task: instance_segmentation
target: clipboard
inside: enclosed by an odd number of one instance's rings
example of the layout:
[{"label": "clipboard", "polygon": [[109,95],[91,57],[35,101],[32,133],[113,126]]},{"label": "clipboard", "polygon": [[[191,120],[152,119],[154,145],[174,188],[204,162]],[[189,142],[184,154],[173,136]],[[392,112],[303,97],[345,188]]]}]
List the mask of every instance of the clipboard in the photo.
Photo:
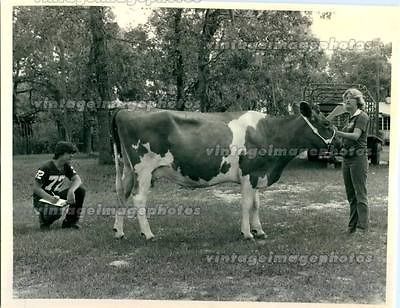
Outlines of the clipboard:
[{"label": "clipboard", "polygon": [[64,199],[60,199],[56,202],[58,203],[53,203],[47,200],[42,198],[42,199],[38,200],[41,202],[55,206],[59,207],[63,207],[67,205],[67,200]]}]

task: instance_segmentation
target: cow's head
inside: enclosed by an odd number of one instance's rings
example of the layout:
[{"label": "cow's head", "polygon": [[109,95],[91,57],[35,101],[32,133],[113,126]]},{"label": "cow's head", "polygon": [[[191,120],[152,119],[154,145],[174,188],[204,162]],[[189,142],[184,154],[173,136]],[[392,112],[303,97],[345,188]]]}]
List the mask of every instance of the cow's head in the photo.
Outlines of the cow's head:
[{"label": "cow's head", "polygon": [[331,122],[325,118],[325,117],[320,111],[318,105],[310,105],[309,103],[302,101],[300,104],[300,112],[305,121],[310,128],[308,138],[308,139],[313,147],[320,148],[328,147],[333,144],[336,148],[340,148],[340,141],[336,138],[335,129]]}]

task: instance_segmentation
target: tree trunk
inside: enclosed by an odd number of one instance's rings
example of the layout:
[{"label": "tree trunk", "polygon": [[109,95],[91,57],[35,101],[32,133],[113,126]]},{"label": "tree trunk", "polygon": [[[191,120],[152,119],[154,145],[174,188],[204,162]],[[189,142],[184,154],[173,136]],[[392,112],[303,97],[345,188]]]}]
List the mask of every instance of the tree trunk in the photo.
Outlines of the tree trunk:
[{"label": "tree trunk", "polygon": [[89,56],[89,60],[87,64],[87,69],[88,73],[86,77],[86,90],[83,98],[86,102],[85,107],[83,114],[83,124],[82,128],[83,132],[83,148],[85,153],[91,153],[97,150],[94,144],[98,137],[95,133],[96,124],[97,122],[93,111],[89,111],[87,107],[87,102],[95,100],[97,91],[95,88],[96,86],[96,79],[94,75],[95,70],[94,58],[94,51],[91,46]]},{"label": "tree trunk", "polygon": [[67,81],[66,72],[65,55],[64,42],[60,40],[59,45],[58,43],[60,60],[59,64],[60,66],[61,76],[57,86],[58,90],[57,99],[59,105],[64,105],[64,109],[62,115],[62,120],[63,120],[62,124],[65,130],[65,141],[72,142],[72,133],[71,122],[69,118],[69,112],[66,107],[62,102],[66,99],[66,83]]},{"label": "tree trunk", "polygon": [[56,122],[58,134],[58,139],[61,140],[65,140],[65,129],[60,119],[57,119]]},{"label": "tree trunk", "polygon": [[277,115],[277,111],[278,109],[276,97],[275,92],[275,83],[272,79],[271,81],[271,85],[272,101],[272,112],[270,112],[274,115]]},{"label": "tree trunk", "polygon": [[376,68],[377,72],[376,77],[376,99],[379,103],[381,101],[380,94],[380,68],[379,61],[377,58],[376,63]]},{"label": "tree trunk", "polygon": [[113,164],[113,158],[111,152],[111,142],[109,124],[110,119],[109,118],[109,114],[108,110],[101,110],[97,112],[98,126],[98,132],[100,141],[98,145],[99,151],[99,158],[98,160],[99,164]]},{"label": "tree trunk", "polygon": [[93,152],[92,145],[92,122],[91,117],[88,111],[84,109],[83,116],[83,128],[82,126],[83,132],[83,152],[88,154]]},{"label": "tree trunk", "polygon": [[220,21],[221,10],[213,10],[207,9],[205,15],[203,27],[199,43],[198,64],[198,75],[199,83],[198,90],[200,102],[200,106],[201,112],[205,112],[209,111],[210,107],[208,92],[209,66],[210,50],[208,46],[219,27],[221,20]]},{"label": "tree trunk", "polygon": [[183,100],[184,82],[184,69],[183,58],[181,50],[181,21],[182,13],[183,9],[176,9],[176,12],[174,18],[175,42],[175,66],[176,84],[177,88],[176,105],[176,109],[181,111],[185,110],[185,105]]},{"label": "tree trunk", "polygon": [[200,47],[198,61],[198,72],[199,76],[198,77],[199,81],[198,88],[199,93],[200,105],[201,112],[207,112],[209,109],[208,86],[207,80],[208,78],[209,73],[207,61],[209,53],[206,49],[206,45],[202,39],[202,41]]},{"label": "tree trunk", "polygon": [[[111,101],[111,96],[108,76],[106,46],[104,20],[104,7],[91,7],[90,10],[91,31],[93,40],[92,45],[93,62],[95,66],[95,73],[98,93],[102,102],[102,103]],[[109,121],[109,112],[107,106],[102,105],[97,112],[98,132],[100,141],[99,144],[99,164],[110,164],[113,162],[111,152],[110,128]]]},{"label": "tree trunk", "polygon": [[16,81],[14,81],[13,88],[13,112],[13,120],[16,121],[17,119],[17,101],[17,96],[18,84],[20,84]]}]

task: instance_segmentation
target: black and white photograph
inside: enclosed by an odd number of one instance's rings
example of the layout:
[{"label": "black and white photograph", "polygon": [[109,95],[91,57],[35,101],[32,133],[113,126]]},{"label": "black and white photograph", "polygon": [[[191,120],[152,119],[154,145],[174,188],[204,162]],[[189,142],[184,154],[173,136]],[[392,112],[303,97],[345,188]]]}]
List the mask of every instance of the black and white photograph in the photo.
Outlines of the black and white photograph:
[{"label": "black and white photograph", "polygon": [[2,198],[2,224],[7,219],[8,242],[2,241],[2,253],[10,253],[10,302],[22,304],[36,299],[61,300],[73,304],[75,300],[153,300],[154,307],[170,301],[177,304],[238,303],[290,304],[299,303],[358,305],[368,304],[378,307],[393,307],[393,250],[395,218],[390,193],[397,175],[389,172],[398,142],[393,136],[394,98],[392,89],[396,16],[390,7],[327,5],[323,6],[255,4],[169,1],[166,8],[159,2],[76,2],[40,0],[29,4],[9,6],[10,47],[9,71],[1,87],[10,111],[2,114],[10,132],[9,150],[9,163],[2,160],[2,168],[11,171],[3,181],[9,181],[8,201]]}]

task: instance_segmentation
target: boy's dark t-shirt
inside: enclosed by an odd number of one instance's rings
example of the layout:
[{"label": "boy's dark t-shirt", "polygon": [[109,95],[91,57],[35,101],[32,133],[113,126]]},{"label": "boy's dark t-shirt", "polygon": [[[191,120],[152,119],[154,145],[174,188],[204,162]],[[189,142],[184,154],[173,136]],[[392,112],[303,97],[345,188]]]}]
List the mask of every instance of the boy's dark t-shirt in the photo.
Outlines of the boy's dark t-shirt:
[{"label": "boy's dark t-shirt", "polygon": [[367,136],[369,125],[369,117],[363,110],[359,110],[350,118],[349,122],[343,129],[343,131],[349,133],[353,133],[355,128],[359,128],[362,132],[358,140],[354,141],[343,137],[343,156],[346,158],[358,156],[363,156],[367,154]]},{"label": "boy's dark t-shirt", "polygon": [[[41,188],[51,195],[59,195],[63,186],[64,181],[66,177],[71,180],[73,176],[77,174],[73,167],[71,165],[67,164],[64,165],[63,171],[60,171],[56,166],[53,160],[47,162],[39,168],[37,172],[35,177],[35,181],[41,186]],[[33,200],[35,204],[40,198],[37,194],[33,194]]]}]

